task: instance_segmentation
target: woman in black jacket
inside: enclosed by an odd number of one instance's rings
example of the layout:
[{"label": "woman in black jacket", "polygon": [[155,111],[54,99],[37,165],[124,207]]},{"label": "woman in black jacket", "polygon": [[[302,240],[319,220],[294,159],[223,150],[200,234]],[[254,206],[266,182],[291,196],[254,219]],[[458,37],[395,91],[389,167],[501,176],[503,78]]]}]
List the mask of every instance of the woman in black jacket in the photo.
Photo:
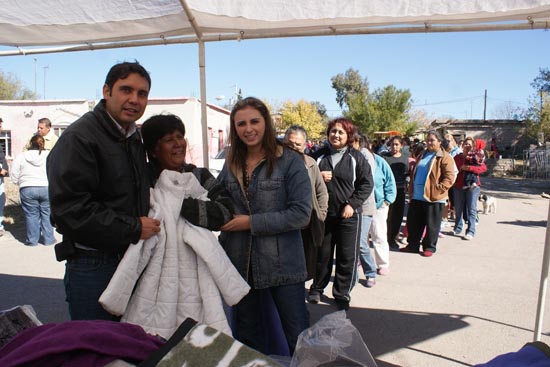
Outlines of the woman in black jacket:
[{"label": "woman in black jacket", "polygon": [[370,167],[363,155],[352,147],[355,128],[350,120],[345,118],[338,118],[329,122],[327,129],[328,146],[316,152],[317,159],[322,176],[326,184],[329,195],[328,213],[325,223],[325,234],[322,246],[319,252],[317,270],[308,295],[308,303],[318,303],[325,287],[329,284],[332,271],[334,253],[336,250],[336,270],[333,287],[333,293],[338,309],[349,309],[350,293],[356,281],[356,276],[361,226],[361,211],[363,203],[373,191],[373,179]]}]

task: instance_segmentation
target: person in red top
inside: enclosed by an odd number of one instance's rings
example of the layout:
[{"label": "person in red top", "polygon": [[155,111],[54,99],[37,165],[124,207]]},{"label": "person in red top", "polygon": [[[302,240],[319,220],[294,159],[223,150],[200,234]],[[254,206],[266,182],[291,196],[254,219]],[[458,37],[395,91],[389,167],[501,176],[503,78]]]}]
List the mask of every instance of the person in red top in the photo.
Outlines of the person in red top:
[{"label": "person in red top", "polygon": [[[454,184],[454,197],[455,215],[454,236],[460,236],[465,222],[467,226],[464,240],[469,240],[473,239],[475,235],[477,216],[477,203],[480,192],[480,182],[479,175],[486,172],[487,168],[484,162],[476,161],[476,164],[472,164],[471,156],[474,154],[474,138],[468,137],[464,140],[462,148],[463,152],[454,157],[455,163],[459,171],[458,175]],[[465,185],[465,178],[469,175],[474,175],[475,181],[475,185]]]}]

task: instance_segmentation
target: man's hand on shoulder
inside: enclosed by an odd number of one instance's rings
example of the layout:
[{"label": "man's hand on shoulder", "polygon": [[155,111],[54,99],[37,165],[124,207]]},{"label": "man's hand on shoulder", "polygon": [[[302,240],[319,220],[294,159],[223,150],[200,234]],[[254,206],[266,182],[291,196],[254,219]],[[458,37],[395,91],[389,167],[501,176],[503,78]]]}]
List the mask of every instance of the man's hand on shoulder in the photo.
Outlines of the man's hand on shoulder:
[{"label": "man's hand on shoulder", "polygon": [[140,239],[147,239],[160,232],[160,221],[156,219],[147,217],[140,217],[140,220],[142,228],[141,232]]}]

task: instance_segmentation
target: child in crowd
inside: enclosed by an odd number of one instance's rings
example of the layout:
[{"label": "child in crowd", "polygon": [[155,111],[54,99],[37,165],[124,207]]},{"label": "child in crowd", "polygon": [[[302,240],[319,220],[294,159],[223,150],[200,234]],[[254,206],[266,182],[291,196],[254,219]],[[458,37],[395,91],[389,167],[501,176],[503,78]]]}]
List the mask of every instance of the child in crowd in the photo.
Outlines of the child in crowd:
[{"label": "child in crowd", "polygon": [[[485,154],[484,150],[486,145],[484,140],[479,139],[475,139],[475,149],[472,149],[465,158],[465,164],[475,166],[479,166],[484,162],[485,158]],[[463,189],[472,189],[477,187],[477,176],[475,173],[466,171],[464,174],[464,184]]]}]

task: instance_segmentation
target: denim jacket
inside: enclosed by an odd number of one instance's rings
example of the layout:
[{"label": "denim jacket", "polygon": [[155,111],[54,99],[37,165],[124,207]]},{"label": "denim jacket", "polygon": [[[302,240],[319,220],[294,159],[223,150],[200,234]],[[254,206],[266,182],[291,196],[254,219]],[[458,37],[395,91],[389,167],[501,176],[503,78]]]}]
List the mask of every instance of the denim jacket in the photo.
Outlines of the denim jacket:
[{"label": "denim jacket", "polygon": [[221,232],[220,243],[243,278],[248,280],[254,289],[261,289],[275,286],[298,283],[306,279],[306,268],[303,244],[300,230],[309,223],[312,208],[311,187],[306,167],[301,156],[285,147],[281,151],[270,177],[266,178],[266,162],[262,162],[256,167],[250,178],[247,200],[239,181],[226,162],[218,178],[219,182],[224,185],[235,206],[235,214],[250,215],[251,231]]}]

